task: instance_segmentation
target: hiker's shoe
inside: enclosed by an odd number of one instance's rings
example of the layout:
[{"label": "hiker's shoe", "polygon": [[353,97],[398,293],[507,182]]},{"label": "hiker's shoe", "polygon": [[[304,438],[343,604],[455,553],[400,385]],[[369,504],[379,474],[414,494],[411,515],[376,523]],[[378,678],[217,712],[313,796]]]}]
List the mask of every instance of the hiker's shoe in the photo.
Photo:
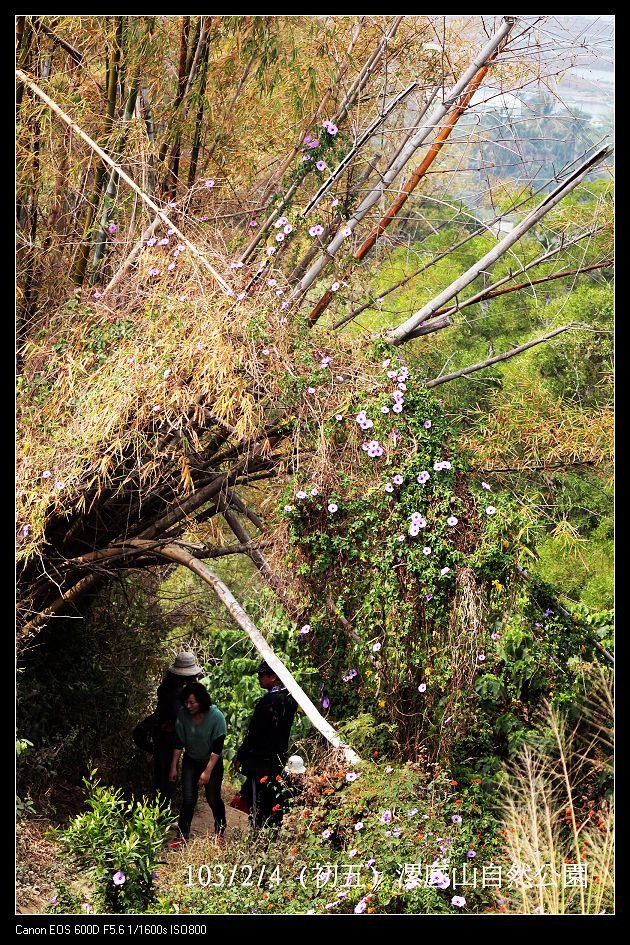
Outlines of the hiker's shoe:
[{"label": "hiker's shoe", "polygon": [[239,794],[235,794],[229,803],[229,806],[242,812],[248,814],[250,810],[249,806],[243,799]]}]

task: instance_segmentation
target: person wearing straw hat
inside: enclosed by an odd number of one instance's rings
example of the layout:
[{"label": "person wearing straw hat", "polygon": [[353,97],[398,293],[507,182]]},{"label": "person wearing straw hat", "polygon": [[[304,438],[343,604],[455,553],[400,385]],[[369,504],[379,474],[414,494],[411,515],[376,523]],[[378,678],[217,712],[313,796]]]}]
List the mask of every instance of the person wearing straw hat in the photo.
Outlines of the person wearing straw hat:
[{"label": "person wearing straw hat", "polygon": [[242,809],[249,809],[250,822],[255,829],[266,824],[279,827],[282,821],[286,799],[283,792],[282,773],[287,760],[291,727],[297,708],[297,703],[268,664],[263,660],[256,669],[260,685],[268,691],[256,704],[245,737],[235,756],[234,768],[247,776],[241,792]]},{"label": "person wearing straw hat", "polygon": [[170,779],[171,760],[177,742],[175,725],[178,714],[182,706],[180,696],[185,685],[195,681],[203,674],[203,669],[198,665],[194,655],[188,651],[181,651],[169,666],[157,691],[157,714],[154,742],[153,792],[156,797],[160,795],[164,801],[171,803],[173,799],[176,785]]}]

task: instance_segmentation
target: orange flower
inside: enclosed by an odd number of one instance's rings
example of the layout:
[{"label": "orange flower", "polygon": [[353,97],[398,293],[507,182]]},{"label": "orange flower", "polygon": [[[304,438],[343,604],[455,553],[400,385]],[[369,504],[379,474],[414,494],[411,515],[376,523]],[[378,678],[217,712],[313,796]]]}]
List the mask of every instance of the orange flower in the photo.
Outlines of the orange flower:
[{"label": "orange flower", "polygon": [[458,805],[462,803],[462,800],[460,799],[458,799],[453,802],[457,805]]},{"label": "orange flower", "polygon": [[276,775],[275,780],[279,782],[280,780],[281,782],[281,775]]},{"label": "orange flower", "polygon": [[272,807],[272,812],[276,812],[280,810],[281,805],[278,803]]},{"label": "orange flower", "polygon": [[375,909],[374,907],[369,907],[367,910],[368,914],[370,913],[374,913]]},{"label": "orange flower", "polygon": [[262,784],[263,784],[268,780],[268,776],[264,776],[259,779],[259,783]]},{"label": "orange flower", "polygon": [[297,852],[297,848],[296,847],[292,847],[290,851],[291,855],[295,856]]},{"label": "orange flower", "polygon": [[449,784],[455,786],[459,785],[457,784],[459,783],[455,780],[449,780]]},{"label": "orange flower", "polygon": [[379,752],[377,751],[379,750],[375,750],[373,753],[373,757],[375,758],[378,757]]}]

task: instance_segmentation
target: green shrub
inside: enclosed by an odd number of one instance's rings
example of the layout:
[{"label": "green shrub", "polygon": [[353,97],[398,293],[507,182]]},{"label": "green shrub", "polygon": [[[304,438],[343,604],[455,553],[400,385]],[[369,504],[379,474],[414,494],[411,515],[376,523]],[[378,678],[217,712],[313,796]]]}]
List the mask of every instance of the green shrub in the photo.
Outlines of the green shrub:
[{"label": "green shrub", "polygon": [[[144,799],[126,801],[121,791],[100,785],[93,770],[89,779],[83,779],[88,795],[87,801],[88,811],[75,817],[68,827],[53,829],[52,833],[59,842],[62,854],[90,873],[94,886],[93,911],[109,913],[125,913],[144,912],[155,897],[154,874],[172,817],[171,809]],[[52,911],[61,911],[68,903],[59,895]]]}]

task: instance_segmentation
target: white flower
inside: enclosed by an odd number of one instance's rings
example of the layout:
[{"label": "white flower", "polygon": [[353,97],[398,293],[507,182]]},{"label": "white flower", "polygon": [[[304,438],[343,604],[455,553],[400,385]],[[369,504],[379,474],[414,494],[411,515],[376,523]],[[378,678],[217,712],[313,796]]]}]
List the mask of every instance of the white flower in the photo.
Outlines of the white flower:
[{"label": "white flower", "polygon": [[338,510],[338,506],[334,503],[330,503],[328,506],[328,512],[332,514],[333,514]]}]

